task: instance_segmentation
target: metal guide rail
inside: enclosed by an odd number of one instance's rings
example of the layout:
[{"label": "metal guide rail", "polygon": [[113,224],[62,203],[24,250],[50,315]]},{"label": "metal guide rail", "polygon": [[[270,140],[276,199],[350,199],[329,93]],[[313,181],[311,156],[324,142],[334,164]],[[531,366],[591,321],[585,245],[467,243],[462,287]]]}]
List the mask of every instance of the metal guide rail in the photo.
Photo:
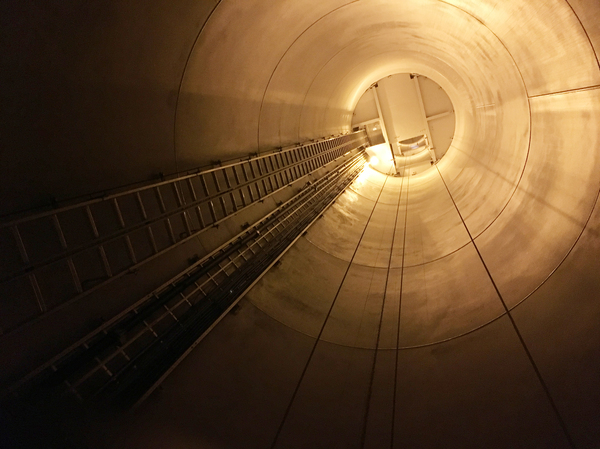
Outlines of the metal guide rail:
[{"label": "metal guide rail", "polygon": [[364,131],[264,155],[164,181],[26,217],[0,224],[0,327],[0,335],[85,296],[194,237],[228,217],[260,201],[294,181],[366,143]]},{"label": "metal guide rail", "polygon": [[309,182],[296,196],[225,244],[156,290],[36,371],[15,391],[25,395],[58,390],[85,401],[96,398],[115,400],[126,406],[130,406],[147,395],[170,370],[212,327],[232,306],[354,180],[364,168],[364,158],[361,152],[333,171],[313,182]]}]

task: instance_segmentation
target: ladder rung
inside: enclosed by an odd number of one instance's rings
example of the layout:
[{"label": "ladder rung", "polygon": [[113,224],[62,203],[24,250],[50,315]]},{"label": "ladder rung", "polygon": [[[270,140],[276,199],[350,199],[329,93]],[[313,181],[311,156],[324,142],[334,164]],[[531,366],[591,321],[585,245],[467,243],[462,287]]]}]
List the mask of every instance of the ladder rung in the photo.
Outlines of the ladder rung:
[{"label": "ladder rung", "polygon": [[233,191],[231,192],[230,193],[230,198],[233,206],[233,210],[234,212],[238,210],[237,202]]},{"label": "ladder rung", "polygon": [[207,196],[208,197],[210,195],[207,183],[204,175],[200,175],[201,182],[204,192],[205,196]]},{"label": "ladder rung", "polygon": [[221,188],[219,183],[217,175],[217,171],[211,171],[215,187],[217,191],[217,193],[221,192]]},{"label": "ladder rung", "polygon": [[135,193],[136,197],[136,198],[139,209],[142,216],[144,220],[147,220],[148,219],[147,215],[141,196],[139,191]]},{"label": "ladder rung", "polygon": [[31,286],[35,295],[39,310],[43,313],[47,311],[47,308],[40,289],[36,276],[33,274],[29,274],[29,278]]},{"label": "ladder rung", "polygon": [[94,237],[97,238],[99,237],[99,233],[94,219],[93,214],[90,207],[86,206],[85,208],[89,223],[91,227]]},{"label": "ladder rung", "polygon": [[143,320],[143,323],[150,332],[157,338],[158,338],[158,335],[154,330],[147,322],[146,320]]},{"label": "ladder rung", "polygon": [[30,262],[25,246],[17,226],[16,225],[11,227],[12,232],[15,240],[17,244],[22,260],[25,264],[29,264]]},{"label": "ladder rung", "polygon": [[67,260],[67,264],[68,264],[72,280],[75,288],[78,293],[82,293],[83,291],[81,283],[75,266],[72,258],[70,256]]},{"label": "ladder rung", "polygon": [[205,224],[204,218],[202,214],[200,206],[196,206],[195,208],[196,214],[198,218],[201,228],[205,228],[206,226],[206,222]]},{"label": "ladder rung", "polygon": [[238,172],[238,166],[233,166],[232,168],[234,175],[235,181],[237,185],[241,184],[241,183]]},{"label": "ladder rung", "polygon": [[125,228],[125,224],[124,221],[119,205],[117,198],[113,198],[112,202],[113,202],[114,209],[117,216],[118,221],[121,228]]},{"label": "ladder rung", "polygon": [[178,208],[179,207],[183,206],[184,202],[184,200],[179,187],[178,185],[178,181],[176,181],[172,183],[172,184],[175,195],[175,196]]},{"label": "ladder rung", "polygon": [[105,249],[101,244],[98,248],[105,272],[108,277],[112,277],[113,275],[112,271],[109,264]]},{"label": "ladder rung", "polygon": [[154,253],[155,255],[158,251],[158,250],[156,242],[153,231],[150,225],[146,229],[148,237]]},{"label": "ladder rung", "polygon": [[213,202],[211,201],[209,201],[208,203],[209,205],[209,209],[211,214],[212,220],[213,218],[213,223],[217,221],[217,218]]},{"label": "ladder rung", "polygon": [[137,264],[137,258],[135,254],[131,240],[129,235],[125,235],[125,240],[130,258],[133,264]]},{"label": "ladder rung", "polygon": [[241,189],[239,191],[241,198],[243,207],[246,207],[247,205],[247,201],[245,196],[244,191],[245,190]]},{"label": "ladder rung", "polygon": [[172,317],[176,322],[179,322],[179,319],[173,314],[171,309],[165,304],[163,306],[166,310]]},{"label": "ladder rung", "polygon": [[163,221],[165,222],[165,226],[169,235],[172,244],[175,244],[177,240],[176,240],[172,226],[171,222],[169,218],[167,218]]},{"label": "ladder rung", "polygon": [[160,186],[156,186],[154,189],[155,193],[159,206],[161,213],[163,213],[167,210],[166,209],[162,194],[160,190]]},{"label": "ladder rung", "polygon": [[193,201],[195,201],[197,200],[197,196],[193,185],[192,178],[188,178],[187,181],[188,188]]},{"label": "ladder rung", "polygon": [[188,235],[188,236],[191,235],[192,231],[191,232],[191,227],[188,215],[187,216],[187,211],[183,211],[182,214],[182,216],[185,228]]},{"label": "ladder rung", "polygon": [[101,360],[97,357],[95,357],[96,362],[97,362],[102,369],[110,376],[108,377],[113,377],[113,375],[112,373]]},{"label": "ladder rung", "polygon": [[225,217],[228,216],[228,213],[226,204],[223,196],[220,196],[219,199],[220,205],[222,210]]},{"label": "ladder rung", "polygon": [[232,187],[231,182],[229,176],[227,172],[227,168],[224,168],[222,171],[224,175],[225,180],[228,188],[230,188]]},{"label": "ladder rung", "polygon": [[53,214],[52,217],[53,224],[56,232],[59,238],[59,241],[63,250],[67,250],[67,245],[63,230],[62,229],[58,216],[55,214]]}]

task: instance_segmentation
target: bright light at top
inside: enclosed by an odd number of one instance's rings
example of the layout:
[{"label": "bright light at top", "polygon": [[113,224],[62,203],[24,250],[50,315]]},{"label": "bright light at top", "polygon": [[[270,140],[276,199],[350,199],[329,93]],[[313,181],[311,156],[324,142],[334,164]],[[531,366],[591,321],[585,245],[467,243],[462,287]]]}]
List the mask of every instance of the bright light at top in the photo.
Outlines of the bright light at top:
[{"label": "bright light at top", "polygon": [[372,156],[369,161],[370,166],[371,165],[375,165],[379,163],[379,159],[375,156]]}]

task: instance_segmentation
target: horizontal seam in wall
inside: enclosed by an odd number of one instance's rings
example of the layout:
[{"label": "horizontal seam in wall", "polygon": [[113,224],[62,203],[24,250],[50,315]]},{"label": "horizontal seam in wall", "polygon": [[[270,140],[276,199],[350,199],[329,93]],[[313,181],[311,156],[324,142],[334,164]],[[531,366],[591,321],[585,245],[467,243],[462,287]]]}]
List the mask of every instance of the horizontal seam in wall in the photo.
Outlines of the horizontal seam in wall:
[{"label": "horizontal seam in wall", "polygon": [[527,98],[532,99],[556,95],[565,95],[565,94],[581,92],[595,90],[600,89],[600,84],[596,85],[564,90],[540,94],[530,96]]}]

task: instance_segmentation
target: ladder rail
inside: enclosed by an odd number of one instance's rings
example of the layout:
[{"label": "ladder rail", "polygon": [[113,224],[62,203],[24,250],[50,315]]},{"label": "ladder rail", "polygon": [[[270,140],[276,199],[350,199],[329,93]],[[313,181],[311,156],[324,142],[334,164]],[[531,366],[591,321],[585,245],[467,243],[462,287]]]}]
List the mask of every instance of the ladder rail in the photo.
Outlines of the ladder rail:
[{"label": "ladder rail", "polygon": [[[114,241],[136,231],[164,221],[169,224],[170,218],[188,211],[194,207],[209,204],[218,198],[223,202],[226,195],[234,194],[247,187],[254,203],[255,201],[252,187],[255,187],[260,200],[261,193],[258,187],[260,183],[277,174],[282,173],[286,174],[286,180],[281,184],[287,184],[300,178],[301,176],[293,178],[287,177],[287,171],[292,167],[288,166],[275,172],[268,173],[262,177],[253,178],[233,188],[219,191],[215,194],[200,198],[190,203],[180,205],[173,209],[167,209],[160,187],[166,183],[129,192],[125,192],[116,196],[101,200],[94,201],[93,204],[110,200],[114,205],[120,229],[104,236],[100,236],[97,226],[93,226],[94,239],[86,243],[64,251],[54,256],[37,263],[32,264],[29,259],[23,261],[27,266],[0,277],[0,283],[5,282],[28,272],[41,268],[99,245]],[[139,192],[154,189],[161,213],[152,218],[148,218],[145,208],[141,207],[143,220],[135,224],[126,226],[120,209],[117,202],[120,197],[134,194],[138,203],[142,201]],[[84,207],[87,214],[91,215],[90,202],[45,213],[41,215],[19,220],[19,223],[12,222],[0,224],[0,228],[11,226],[15,229],[18,224],[32,221],[49,216],[55,216],[62,212]],[[302,160],[297,164],[304,164],[309,160]],[[24,247],[23,239],[20,237],[20,244]],[[185,178],[189,179],[198,175],[193,175]],[[171,181],[171,185],[179,180]],[[215,215],[214,222],[219,219]],[[336,159],[330,159],[328,163]]]},{"label": "ladder rail", "polygon": [[[294,222],[299,210],[309,208],[317,196],[322,195],[321,190],[314,188],[335,184],[336,180],[352,171],[362,170],[362,158],[360,154],[346,163],[345,169],[334,170],[313,183],[309,184],[294,197],[284,203],[251,226],[172,279],[138,301],[82,339],[75,343],[48,362],[32,372],[10,390],[15,391],[18,387],[46,370],[59,364],[68,354],[77,352],[77,348],[91,347],[98,338],[103,338],[109,330],[130,317],[135,317],[148,301],[153,301],[166,293],[181,280],[191,279],[195,272],[212,264],[213,268],[208,270],[204,281],[190,283],[191,289],[159,306],[162,311],[149,326],[154,327],[156,323],[168,316],[186,301],[192,308],[197,302],[191,298],[199,293],[204,299],[218,286],[219,282],[209,291],[207,287],[211,278],[233,266],[237,266],[236,271],[241,267],[252,264],[256,254],[261,254],[261,243],[284,231],[289,224]],[[104,365],[120,354],[125,357],[131,357],[120,344],[115,353]],[[70,385],[79,384],[85,380],[69,379]],[[130,344],[147,331],[140,331]],[[96,361],[96,370],[101,369],[103,364]],[[223,265],[213,262],[221,259],[227,262]],[[106,356],[98,357],[100,361],[105,360]],[[165,305],[171,312],[164,310]],[[136,320],[129,322],[135,324]],[[94,374],[89,373],[88,378]]]},{"label": "ladder rail", "polygon": [[[360,151],[366,143],[365,133],[355,133],[332,139],[331,147],[326,154],[319,154],[318,144],[304,145],[196,173],[69,206],[7,223],[1,224],[0,228],[10,228],[24,267],[0,277],[0,285],[25,276],[29,279],[29,288],[37,303],[37,313],[18,322],[3,323],[0,335],[5,335],[54,311],[59,310],[98,290],[180,245],[201,234],[212,226],[216,226],[233,215],[242,211],[300,179],[311,174],[320,167],[314,160],[322,155],[328,163],[354,151]],[[18,227],[25,223],[47,217],[51,218],[60,246],[60,252],[41,261],[32,261]],[[55,263],[65,261],[64,268],[70,277],[74,292],[65,291],[63,297],[53,299],[51,305],[47,304],[36,273],[54,264],[52,269],[59,269]],[[61,224],[60,213],[80,209],[92,238],[82,244],[69,246],[67,237]],[[101,202],[111,205],[115,230],[102,234],[93,207]],[[77,267],[84,257],[93,257],[102,269],[103,277],[93,279],[93,284],[89,279],[81,278]],[[144,192],[153,192],[161,213],[150,217],[144,196]],[[121,202],[130,199],[140,220],[129,225]],[[107,251],[107,245],[112,245],[112,251],[123,251],[119,266],[115,265]],[[169,207],[166,202],[163,189],[167,187],[171,187],[175,207]],[[213,196],[199,196],[194,184],[194,179],[199,180],[201,189]],[[135,245],[131,237],[141,231],[146,235],[145,242],[137,240]],[[139,254],[136,245],[146,245]],[[187,186],[188,199],[183,192],[182,186]],[[206,181],[206,174],[213,178],[210,184]],[[248,176],[252,170],[257,177]],[[174,218],[178,219],[176,232]],[[115,249],[117,243],[123,247]],[[213,204],[218,197],[218,205]],[[159,245],[157,238],[163,239]],[[162,222],[163,228],[158,227]]]},{"label": "ladder rail", "polygon": [[[289,229],[290,223],[297,219],[298,214],[307,213],[314,202],[320,197],[326,196],[329,190],[325,190],[325,194],[320,191],[314,191],[314,194],[302,200],[294,208],[287,211],[281,216],[275,218],[274,223],[267,224],[267,230],[257,235],[255,239],[249,243],[248,251],[257,246],[261,249],[263,248],[262,242],[269,242]],[[178,303],[169,308],[166,304],[165,308],[159,316],[152,321],[152,326],[155,326],[160,321],[172,316],[172,311],[179,304],[185,300],[179,298]],[[202,285],[209,283],[217,273],[226,271],[228,267],[234,264],[235,258],[229,258],[229,261],[223,265],[218,265],[219,269],[214,273],[207,272],[208,276]],[[121,349],[132,344],[132,341],[130,341],[120,348],[116,348],[108,358],[111,360],[119,355]],[[91,371],[95,373],[105,368],[106,364],[98,360],[97,364]],[[152,329],[147,329],[141,328],[134,338],[139,338]],[[143,356],[143,352],[135,355],[131,354],[128,355],[131,360]],[[194,295],[198,291],[199,285],[187,295],[188,297]],[[219,283],[215,281],[215,285],[212,287],[211,292],[219,288]],[[81,384],[80,380],[70,384],[75,388]],[[334,185],[340,177],[336,177],[330,185]],[[155,334],[155,341],[163,337]],[[106,382],[112,382],[112,375],[110,375]],[[176,322],[179,323],[183,317],[176,318]],[[86,378],[91,377],[92,373],[87,373]],[[250,259],[251,266],[254,262]],[[255,254],[260,253],[259,249]]]}]

